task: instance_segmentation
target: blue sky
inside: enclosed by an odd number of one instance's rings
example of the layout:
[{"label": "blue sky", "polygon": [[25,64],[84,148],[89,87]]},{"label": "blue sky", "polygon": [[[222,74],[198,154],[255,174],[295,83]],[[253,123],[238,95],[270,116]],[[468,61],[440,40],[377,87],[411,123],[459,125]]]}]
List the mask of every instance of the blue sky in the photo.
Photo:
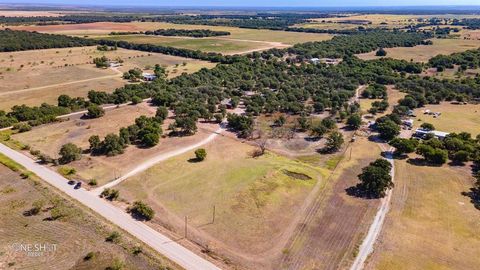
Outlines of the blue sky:
[{"label": "blue sky", "polygon": [[60,4],[101,5],[156,6],[265,6],[272,7],[277,6],[282,7],[295,6],[300,7],[313,6],[324,7],[367,6],[398,6],[453,5],[480,5],[480,0],[424,0],[420,1],[416,0],[342,0],[338,1],[332,0],[138,0],[136,1],[128,0],[44,0],[0,0],[0,3],[43,3]]}]

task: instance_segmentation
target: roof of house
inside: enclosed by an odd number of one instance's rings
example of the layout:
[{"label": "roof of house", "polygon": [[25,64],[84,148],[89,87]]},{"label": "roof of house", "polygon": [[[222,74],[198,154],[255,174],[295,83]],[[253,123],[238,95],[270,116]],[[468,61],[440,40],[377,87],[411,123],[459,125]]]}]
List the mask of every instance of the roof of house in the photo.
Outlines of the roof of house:
[{"label": "roof of house", "polygon": [[422,134],[432,134],[437,137],[445,137],[450,134],[449,133],[435,130],[427,130],[419,128],[415,130],[415,133]]}]

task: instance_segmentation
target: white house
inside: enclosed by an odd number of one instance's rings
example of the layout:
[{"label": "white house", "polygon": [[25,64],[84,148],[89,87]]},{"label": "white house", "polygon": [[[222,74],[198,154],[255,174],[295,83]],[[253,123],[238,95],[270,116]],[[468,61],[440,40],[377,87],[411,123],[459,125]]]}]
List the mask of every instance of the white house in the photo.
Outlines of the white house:
[{"label": "white house", "polygon": [[427,130],[419,128],[415,130],[414,136],[420,138],[425,138],[428,134],[432,134],[435,138],[441,139],[445,139],[448,134],[449,136],[449,133],[440,131],[432,130]]},{"label": "white house", "polygon": [[156,75],[149,73],[143,73],[142,76],[144,81],[152,81],[156,79]]}]

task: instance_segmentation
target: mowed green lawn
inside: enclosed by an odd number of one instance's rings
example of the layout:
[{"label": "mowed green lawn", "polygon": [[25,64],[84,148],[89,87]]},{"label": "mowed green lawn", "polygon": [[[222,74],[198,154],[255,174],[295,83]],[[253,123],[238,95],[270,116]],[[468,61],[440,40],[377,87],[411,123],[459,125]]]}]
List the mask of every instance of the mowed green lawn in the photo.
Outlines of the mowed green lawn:
[{"label": "mowed green lawn", "polygon": [[[165,216],[161,209],[166,209],[181,221],[176,225],[172,218],[167,219],[173,222],[168,226],[176,227],[182,233],[183,217],[188,216],[189,224],[196,228],[201,227],[201,230],[231,247],[247,252],[265,251],[275,245],[275,241],[292,219],[305,199],[316,183],[323,186],[322,177],[323,170],[309,165],[270,153],[254,159],[250,154],[255,148],[232,139],[219,136],[205,148],[209,156],[202,162],[192,162],[194,151],[165,161],[122,183],[119,187],[121,196],[129,201],[141,199],[146,201],[158,211],[160,217]],[[217,206],[215,223],[211,224],[213,206]]]},{"label": "mowed green lawn", "polygon": [[102,39],[115,40],[119,41],[121,40],[141,44],[148,44],[161,45],[194,50],[198,50],[206,52],[229,53],[239,53],[252,50],[273,47],[267,43],[220,39],[212,38],[181,38],[157,36],[137,35],[125,35],[123,36],[112,36],[102,37]]}]

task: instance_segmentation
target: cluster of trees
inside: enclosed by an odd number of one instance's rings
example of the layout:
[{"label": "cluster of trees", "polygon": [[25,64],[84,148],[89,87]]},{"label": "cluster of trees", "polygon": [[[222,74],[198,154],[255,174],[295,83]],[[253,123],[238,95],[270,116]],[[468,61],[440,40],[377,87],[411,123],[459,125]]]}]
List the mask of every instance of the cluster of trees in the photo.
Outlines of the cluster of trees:
[{"label": "cluster of trees", "polygon": [[347,36],[335,36],[332,40],[321,42],[311,42],[298,44],[283,51],[300,56],[305,59],[315,57],[321,58],[326,57],[341,58],[348,55],[371,52],[379,48],[404,47],[411,47],[422,44],[427,44],[426,39],[430,38],[432,34],[426,33],[417,33],[394,31],[373,31],[364,33],[363,32]]},{"label": "cluster of trees", "polygon": [[142,78],[142,73],[143,73],[141,69],[137,68],[133,68],[126,72],[124,72],[123,77],[124,79],[132,81],[137,81]]},{"label": "cluster of trees", "polygon": [[98,45],[97,48],[98,51],[114,51],[118,49],[116,45],[115,45],[112,47],[104,45]]},{"label": "cluster of trees", "polygon": [[392,168],[392,164],[388,161],[384,159],[378,159],[371,163],[366,167],[362,169],[362,173],[358,177],[361,182],[356,186],[359,194],[370,197],[377,198],[384,197],[388,189],[393,188],[394,185],[390,173]]},{"label": "cluster of trees", "polygon": [[248,137],[252,134],[254,127],[254,121],[252,117],[234,114],[229,114],[227,115],[228,127],[237,132],[238,136],[242,138],[246,138]]},{"label": "cluster of trees", "polygon": [[0,111],[0,127],[8,127],[18,122],[25,122],[32,126],[36,126],[52,122],[57,121],[57,116],[63,115],[71,112],[69,108],[62,107],[50,105],[44,103],[39,106],[30,107],[25,105],[16,105],[12,107],[10,112],[6,113],[4,111]]},{"label": "cluster of trees", "polygon": [[159,30],[149,31],[145,31],[144,34],[147,35],[151,35],[172,36],[183,36],[199,38],[207,37],[224,36],[230,35],[232,33],[225,31],[215,31],[207,29],[193,29],[189,30],[179,29],[157,29]]},{"label": "cluster of trees", "polygon": [[397,89],[404,91],[409,94],[405,98],[401,99],[398,106],[396,106],[395,111],[400,114],[404,114],[409,109],[413,109],[424,106],[426,104],[437,104],[443,101],[457,101],[462,102],[480,97],[480,78],[466,78],[459,80],[452,80],[444,79],[440,80],[436,78],[430,77],[408,76],[410,77],[397,81],[396,86]]},{"label": "cluster of trees", "polygon": [[102,57],[95,58],[93,59],[93,63],[95,64],[97,68],[107,68],[109,65],[109,60],[106,56],[102,56]]},{"label": "cluster of trees", "polygon": [[417,139],[410,139],[394,138],[389,144],[396,148],[396,155],[402,155],[415,152],[424,157],[425,161],[431,164],[437,165],[441,165],[445,163],[450,159],[455,164],[459,165],[469,161],[474,161],[477,165],[480,164],[480,137],[472,138],[471,134],[464,132],[460,133],[450,133],[444,140],[440,140],[431,136],[421,141]]},{"label": "cluster of trees", "polygon": [[165,107],[159,107],[155,117],[140,116],[135,120],[135,124],[129,125],[131,126],[121,128],[118,135],[112,133],[107,135],[102,142],[98,135],[93,135],[89,138],[90,148],[90,152],[95,155],[100,155],[115,156],[123,153],[125,148],[130,144],[137,144],[146,147],[152,147],[158,144],[162,131],[161,125],[168,114]]},{"label": "cluster of trees", "polygon": [[371,107],[368,111],[369,113],[374,114],[375,114],[379,112],[384,112],[389,106],[386,86],[376,83],[368,86],[361,94],[363,98],[378,99],[383,99],[380,101],[376,101],[372,102]]},{"label": "cluster of trees", "polygon": [[476,18],[466,18],[461,20],[455,19],[453,20],[452,25],[466,26],[468,30],[469,29],[480,29],[480,19]]},{"label": "cluster of trees", "polygon": [[12,30],[8,29],[0,30],[0,52],[7,52],[39,49],[60,48],[72,47],[91,46],[96,44],[96,41],[63,35],[45,34],[36,32],[20,31]]},{"label": "cluster of trees", "polygon": [[480,49],[473,49],[475,50],[470,50],[458,53],[454,53],[450,55],[438,55],[430,59],[428,63],[431,67],[435,67],[440,72],[446,69],[450,69],[454,68],[454,65],[458,65],[460,71],[465,70],[469,68],[471,69],[475,69],[480,67]]}]

